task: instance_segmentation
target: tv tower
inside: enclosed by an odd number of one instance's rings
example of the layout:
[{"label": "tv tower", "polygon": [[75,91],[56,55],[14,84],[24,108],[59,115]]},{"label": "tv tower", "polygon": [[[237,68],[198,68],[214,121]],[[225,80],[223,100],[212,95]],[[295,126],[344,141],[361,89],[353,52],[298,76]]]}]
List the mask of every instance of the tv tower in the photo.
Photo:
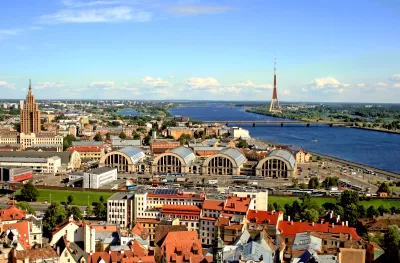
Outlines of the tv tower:
[{"label": "tv tower", "polygon": [[276,83],[276,57],[275,55],[274,66],[274,85],[273,89],[272,98],[269,111],[271,112],[280,113],[282,112],[281,107],[279,103],[277,92]]}]

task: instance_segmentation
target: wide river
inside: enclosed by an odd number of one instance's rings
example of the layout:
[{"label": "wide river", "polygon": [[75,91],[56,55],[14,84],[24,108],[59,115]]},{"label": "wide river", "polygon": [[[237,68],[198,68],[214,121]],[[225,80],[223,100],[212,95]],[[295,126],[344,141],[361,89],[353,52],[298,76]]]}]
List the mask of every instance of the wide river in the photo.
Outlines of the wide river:
[{"label": "wide river", "polygon": [[[276,126],[259,125],[253,128],[251,124],[242,124],[240,126],[249,130],[251,137],[289,145],[300,146],[308,150],[330,155],[339,158],[398,173],[400,173],[400,134],[395,134],[342,127],[314,126],[309,127],[301,126],[289,125],[282,127]],[[175,108],[170,110],[171,114],[176,115],[189,117],[196,120],[280,120],[277,118],[250,113],[246,112],[241,108],[223,106],[218,104],[211,104],[206,106],[192,106]]]}]

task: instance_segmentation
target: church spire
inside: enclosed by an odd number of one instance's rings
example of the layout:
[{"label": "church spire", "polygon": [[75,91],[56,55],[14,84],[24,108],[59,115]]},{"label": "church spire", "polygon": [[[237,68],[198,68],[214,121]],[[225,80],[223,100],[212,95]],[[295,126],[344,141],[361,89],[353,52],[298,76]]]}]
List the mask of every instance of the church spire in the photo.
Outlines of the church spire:
[{"label": "church spire", "polygon": [[31,78],[29,81],[29,90],[31,90],[32,89],[31,84]]}]

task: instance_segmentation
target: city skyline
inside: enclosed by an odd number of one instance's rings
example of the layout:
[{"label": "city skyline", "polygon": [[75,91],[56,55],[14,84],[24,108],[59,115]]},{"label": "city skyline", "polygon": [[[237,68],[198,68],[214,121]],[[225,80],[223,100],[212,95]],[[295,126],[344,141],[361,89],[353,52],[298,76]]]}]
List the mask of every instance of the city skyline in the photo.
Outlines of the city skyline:
[{"label": "city skyline", "polygon": [[32,87],[37,99],[186,100],[243,100],[270,101],[273,87],[274,56],[276,51],[277,61],[277,82],[278,96],[281,101],[338,102],[379,102],[398,103],[400,95],[400,51],[398,45],[399,38],[395,31],[400,25],[400,4],[388,1],[361,1],[326,3],[287,1],[283,3],[268,1],[142,1],[122,0],[86,1],[68,0],[45,3],[38,1],[15,1],[2,4],[0,11],[0,91],[3,99],[23,99],[28,89],[28,80],[32,78]]}]

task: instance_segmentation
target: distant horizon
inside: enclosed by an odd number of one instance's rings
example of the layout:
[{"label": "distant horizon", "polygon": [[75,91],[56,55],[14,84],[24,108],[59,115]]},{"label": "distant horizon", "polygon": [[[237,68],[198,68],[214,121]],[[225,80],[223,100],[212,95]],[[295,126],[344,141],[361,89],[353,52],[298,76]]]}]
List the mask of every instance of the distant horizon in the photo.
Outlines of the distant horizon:
[{"label": "distant horizon", "polygon": [[233,100],[266,101],[272,98],[274,60],[276,56],[278,97],[283,101],[340,102],[344,103],[361,102],[400,103],[400,35],[396,31],[400,26],[400,2],[375,0],[300,1],[296,0],[279,1],[181,0],[106,0],[68,0],[42,1],[16,0],[3,2],[0,11],[0,91],[4,99],[24,97],[31,79],[35,96],[41,99],[99,99],[106,98],[112,100],[130,99],[151,100]]},{"label": "distant horizon", "polygon": [[[69,101],[82,101],[82,102],[86,101],[90,102],[91,101],[124,102],[122,101],[129,102],[135,101],[142,102],[199,102],[204,103],[209,102],[213,102],[230,103],[228,102],[237,103],[241,103],[239,102],[248,103],[255,103],[259,104],[264,103],[269,107],[271,100],[267,101],[257,100],[190,100],[160,99],[39,99],[35,98],[35,101],[42,103],[42,102]],[[316,101],[279,101],[280,104],[289,104],[293,103],[300,104],[358,104],[379,105],[383,104],[386,105],[399,105],[400,107],[400,103],[382,102],[338,102]],[[18,102],[26,99],[0,99],[0,102],[7,102],[14,101]]]}]

